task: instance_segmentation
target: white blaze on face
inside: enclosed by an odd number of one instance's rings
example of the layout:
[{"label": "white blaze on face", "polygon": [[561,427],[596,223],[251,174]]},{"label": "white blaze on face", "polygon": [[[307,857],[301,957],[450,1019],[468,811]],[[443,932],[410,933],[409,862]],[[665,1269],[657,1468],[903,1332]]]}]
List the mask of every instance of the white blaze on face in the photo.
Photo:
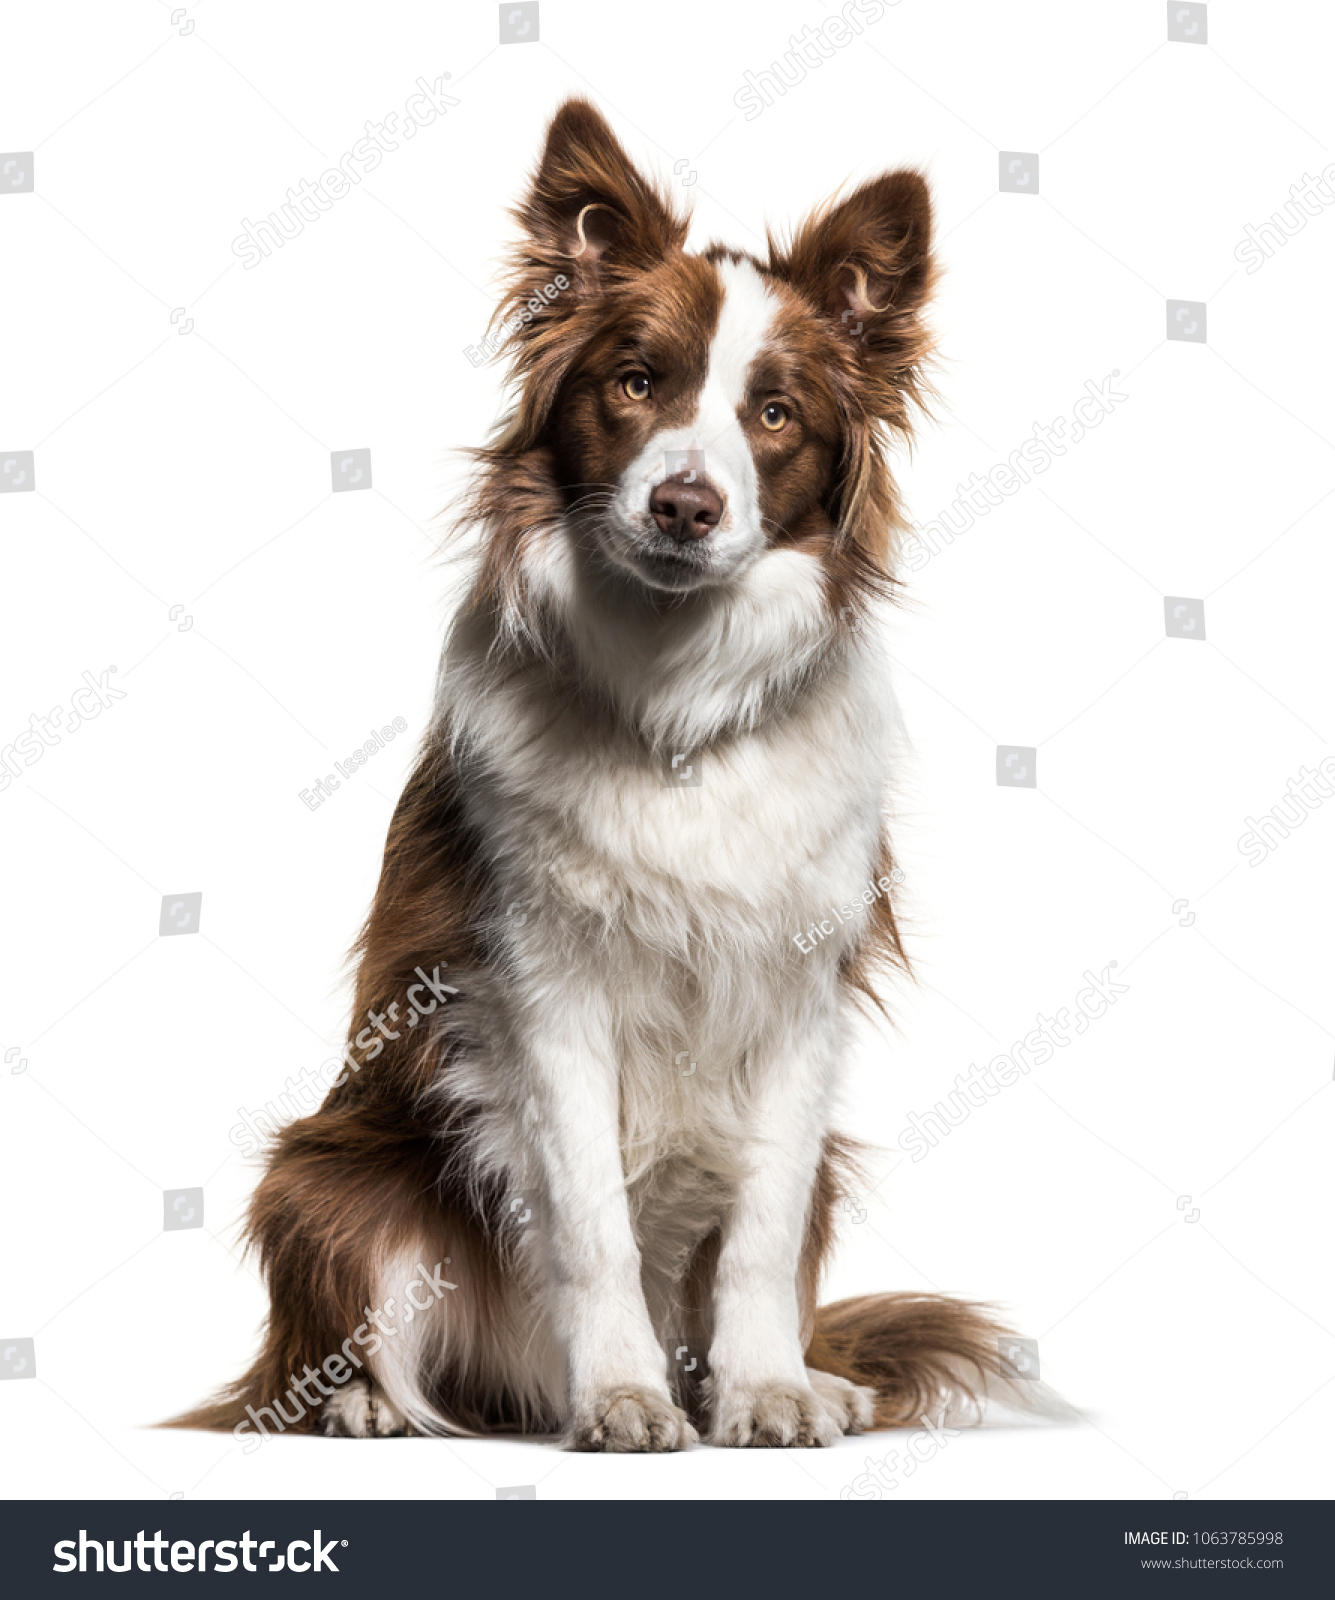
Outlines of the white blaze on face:
[{"label": "white blaze on face", "polygon": [[[780,305],[750,261],[714,263],[725,294],[711,345],[707,372],[693,418],[684,426],[665,429],[654,435],[624,473],[614,509],[614,521],[627,531],[645,526],[650,493],[671,473],[666,470],[667,457],[684,451],[703,455],[705,475],[725,501],[722,522],[708,535],[711,579],[728,577],[763,552],[767,543],[760,519],[758,479],[750,445],[737,413],[746,396],[748,373],[771,332]],[[622,553],[633,557],[633,549],[626,547]]]}]

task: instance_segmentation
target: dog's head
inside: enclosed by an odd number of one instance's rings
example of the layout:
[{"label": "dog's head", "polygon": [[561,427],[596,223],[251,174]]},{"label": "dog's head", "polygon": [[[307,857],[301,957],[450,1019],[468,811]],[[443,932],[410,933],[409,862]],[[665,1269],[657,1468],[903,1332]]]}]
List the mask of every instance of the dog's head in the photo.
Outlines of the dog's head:
[{"label": "dog's head", "polygon": [[630,161],[600,114],[586,101],[572,99],[555,116],[528,196],[516,213],[524,234],[501,312],[520,393],[500,443],[483,456],[506,471],[511,507],[524,502],[540,517],[559,496],[562,523],[604,564],[647,590],[672,593],[726,587],[777,551],[820,562],[828,602],[837,613],[889,580],[898,512],[883,449],[889,433],[907,433],[930,344],[921,315],[932,284],[930,199],[923,177],[909,170],[883,175],[809,217],[786,246],[770,238],[767,261],[715,245],[696,255],[685,251],[686,221]]}]

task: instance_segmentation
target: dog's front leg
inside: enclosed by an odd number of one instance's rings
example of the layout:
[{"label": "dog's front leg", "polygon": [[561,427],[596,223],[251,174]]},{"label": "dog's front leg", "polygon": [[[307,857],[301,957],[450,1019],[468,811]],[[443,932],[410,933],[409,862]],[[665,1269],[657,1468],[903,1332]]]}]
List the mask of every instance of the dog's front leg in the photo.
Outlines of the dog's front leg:
[{"label": "dog's front leg", "polygon": [[569,1389],[568,1436],[573,1449],[594,1451],[673,1451],[695,1442],[696,1433],[671,1398],[666,1379],[666,1357],[654,1333],[642,1288],[640,1256],[631,1225],[620,1150],[618,1072],[609,1034],[585,991],[580,1006],[563,1006],[557,1016],[545,1010],[525,1052],[531,1084],[529,1144],[544,1175],[548,1206],[549,1274],[552,1318],[568,1355]]},{"label": "dog's front leg", "polygon": [[805,1366],[800,1321],[798,1274],[805,1224],[822,1151],[833,1040],[814,1041],[809,1035],[789,1037],[761,1063],[749,1155],[724,1230],[714,1283],[714,1335],[709,1359],[712,1387],[710,1443],[728,1446],[821,1446],[831,1444],[846,1430],[846,1411],[812,1388]]}]

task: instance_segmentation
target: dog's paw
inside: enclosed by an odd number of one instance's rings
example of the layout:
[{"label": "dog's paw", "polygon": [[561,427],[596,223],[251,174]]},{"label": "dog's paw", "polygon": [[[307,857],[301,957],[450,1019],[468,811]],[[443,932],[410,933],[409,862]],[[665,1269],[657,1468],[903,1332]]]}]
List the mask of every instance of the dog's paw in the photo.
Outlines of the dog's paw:
[{"label": "dog's paw", "polygon": [[582,1412],[572,1432],[571,1447],[576,1450],[627,1453],[669,1452],[682,1450],[699,1441],[698,1436],[685,1414],[666,1397],[644,1387],[627,1385],[600,1392]]},{"label": "dog's paw", "polygon": [[330,1437],[376,1438],[404,1436],[414,1433],[411,1423],[388,1399],[382,1390],[362,1378],[354,1378],[349,1381],[325,1403],[317,1431]]},{"label": "dog's paw", "polygon": [[807,1379],[817,1394],[839,1417],[842,1432],[846,1434],[859,1434],[872,1427],[876,1391],[872,1388],[856,1385],[843,1378],[807,1367]]},{"label": "dog's paw", "polygon": [[723,1447],[782,1448],[830,1447],[846,1430],[847,1406],[842,1399],[835,1403],[810,1385],[791,1382],[777,1382],[756,1386],[721,1390],[715,1395],[710,1443]]}]

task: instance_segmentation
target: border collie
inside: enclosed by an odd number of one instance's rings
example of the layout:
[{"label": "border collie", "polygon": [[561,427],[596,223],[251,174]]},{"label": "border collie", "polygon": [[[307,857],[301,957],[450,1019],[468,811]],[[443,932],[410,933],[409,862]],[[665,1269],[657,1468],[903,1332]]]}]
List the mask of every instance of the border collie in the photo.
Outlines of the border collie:
[{"label": "border collie", "polygon": [[634,167],[594,106],[574,98],[556,114],[518,220],[523,233],[496,322],[509,329],[514,403],[488,447],[475,452],[470,587],[445,642],[433,724],[389,829],[379,887],[360,940],[354,1027],[339,1076],[321,1109],[278,1134],[249,1216],[272,1299],[263,1352],[243,1379],[177,1424],[268,1433],[271,1422],[342,1435],[537,1433],[588,1451],[676,1451],[705,1434],[714,1445],[808,1447],[975,1398],[999,1372],[999,1328],[985,1308],[936,1295],[880,1294],[816,1309],[818,1286],[855,1147],[830,1126],[855,1006],[876,1001],[878,974],[903,962],[882,804],[896,730],[878,624],[891,600],[899,505],[886,454],[926,395],[931,204],[919,173],[888,172],[818,211],[764,260],[720,245],[686,251],[687,219]]}]

